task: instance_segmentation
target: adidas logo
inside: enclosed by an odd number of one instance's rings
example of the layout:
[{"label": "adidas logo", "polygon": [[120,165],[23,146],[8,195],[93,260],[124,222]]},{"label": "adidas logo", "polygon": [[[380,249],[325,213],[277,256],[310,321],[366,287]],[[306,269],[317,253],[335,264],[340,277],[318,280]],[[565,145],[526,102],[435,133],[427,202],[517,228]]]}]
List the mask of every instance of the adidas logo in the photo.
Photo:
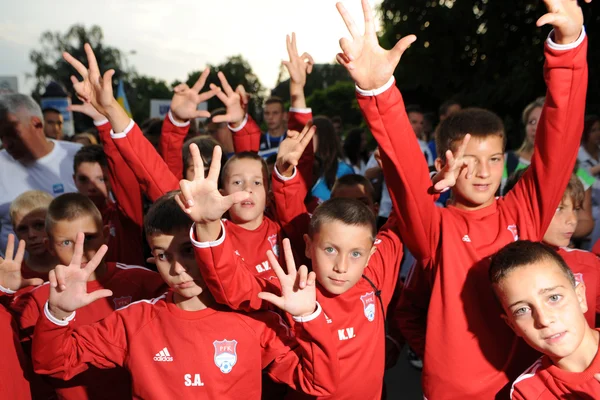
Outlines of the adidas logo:
[{"label": "adidas logo", "polygon": [[470,243],[471,241],[470,237],[468,235],[464,235],[466,236],[463,236],[462,240],[463,242],[467,242]]},{"label": "adidas logo", "polygon": [[154,356],[154,361],[163,362],[172,362],[173,358],[170,354],[167,348],[165,347],[158,353]]}]

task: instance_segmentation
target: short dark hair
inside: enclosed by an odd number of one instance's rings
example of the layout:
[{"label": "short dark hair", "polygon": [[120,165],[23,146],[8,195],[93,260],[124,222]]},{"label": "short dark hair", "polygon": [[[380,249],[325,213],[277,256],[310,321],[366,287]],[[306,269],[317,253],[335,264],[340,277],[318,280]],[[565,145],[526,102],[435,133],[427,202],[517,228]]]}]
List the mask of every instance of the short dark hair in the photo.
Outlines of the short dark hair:
[{"label": "short dark hair", "polygon": [[270,182],[268,168],[267,164],[261,156],[254,152],[245,151],[245,152],[236,153],[226,162],[221,171],[220,180],[222,185],[224,184],[226,177],[227,179],[228,170],[233,162],[239,160],[253,160],[258,161],[261,165],[263,175],[264,185],[267,192],[268,192]]},{"label": "short dark hair", "polygon": [[[201,135],[192,138],[186,141],[183,146],[182,152],[184,169],[186,168],[191,161],[190,145],[194,143],[198,146],[202,160],[205,166],[210,166],[212,159],[213,151],[215,147],[220,145],[218,141],[209,135]],[[227,160],[227,155],[222,151],[221,162],[221,167],[223,167]]]},{"label": "short dark hair", "polygon": [[351,187],[361,185],[363,185],[365,189],[367,194],[373,202],[377,202],[375,190],[371,182],[366,178],[362,175],[356,174],[349,174],[341,177],[337,179],[331,191],[332,196],[336,189],[342,186]]},{"label": "short dark hair", "polygon": [[144,219],[144,229],[147,236],[162,234],[167,235],[174,235],[177,231],[190,229],[192,222],[188,215],[180,208],[175,199],[180,192],[179,190],[169,192],[158,199],[150,207]]},{"label": "short dark hair", "polygon": [[80,217],[91,216],[100,230],[103,226],[103,221],[101,213],[92,201],[87,197],[79,193],[65,193],[52,200],[48,207],[45,224],[46,230],[50,237],[52,229],[57,222],[64,221],[72,221]]},{"label": "short dark hair", "polygon": [[343,124],[342,118],[339,116],[334,116],[331,118],[331,122],[334,124],[337,123],[341,125]]},{"label": "short dark hair", "polygon": [[210,118],[208,122],[209,123],[214,123],[213,118],[217,116],[226,115],[227,111],[226,108],[221,107],[221,108],[214,109],[210,114]]},{"label": "short dark hair", "polygon": [[265,106],[272,104],[280,104],[283,112],[285,108],[285,105],[283,99],[279,97],[275,96],[270,96],[265,102]]},{"label": "short dark hair", "polygon": [[461,103],[456,99],[450,99],[445,101],[441,104],[439,108],[438,113],[439,116],[446,115],[451,107],[454,105],[458,105],[458,106],[462,107]]},{"label": "short dark hair", "polygon": [[364,226],[369,228],[371,232],[371,238],[374,242],[377,232],[376,221],[374,213],[365,204],[358,200],[346,198],[334,198],[326,201],[317,207],[312,216],[309,226],[309,236],[312,237],[319,232],[324,223],[336,221],[342,222],[343,224],[357,226]]},{"label": "short dark hair", "polygon": [[584,122],[584,126],[582,138],[582,144],[586,144],[589,139],[593,126],[597,123],[600,123],[600,116],[598,115],[587,115],[585,118]]},{"label": "short dark hair", "polygon": [[561,256],[551,247],[542,243],[525,240],[521,240],[509,244],[504,247],[493,256],[491,262],[489,270],[489,277],[492,284],[498,284],[512,271],[519,268],[543,261],[550,261],[555,263],[565,275],[573,286],[576,287],[576,281],[573,273]]},{"label": "short dark hair", "polygon": [[417,105],[411,104],[413,105],[407,105],[406,108],[406,112],[407,114],[412,113],[419,113],[424,115],[425,113],[423,109],[418,105]]},{"label": "short dark hair", "polygon": [[462,141],[466,134],[471,134],[472,138],[484,139],[490,136],[499,136],[503,141],[503,151],[506,144],[506,136],[504,130],[504,124],[498,115],[488,110],[477,108],[467,108],[452,114],[439,124],[439,128],[436,133],[436,151],[440,158],[445,162],[445,154],[447,150],[454,150],[456,144]]},{"label": "short dark hair", "polygon": [[93,163],[97,163],[103,168],[108,168],[108,163],[107,158],[101,145],[88,145],[80,148],[77,152],[74,157],[74,172],[76,175],[78,167],[84,162]]},{"label": "short dark hair", "polygon": [[[585,194],[585,190],[578,176],[574,172],[571,176],[568,183],[563,195],[562,202],[568,196],[570,196],[573,204],[573,207],[577,208],[581,208],[583,205]],[[509,191],[513,189],[516,184],[522,177],[529,167],[527,167],[516,171],[507,179],[504,189],[503,194],[505,197]]]},{"label": "short dark hair", "polygon": [[47,107],[42,110],[43,115],[44,115],[48,112],[54,112],[52,113],[62,114],[58,109],[51,107]]}]

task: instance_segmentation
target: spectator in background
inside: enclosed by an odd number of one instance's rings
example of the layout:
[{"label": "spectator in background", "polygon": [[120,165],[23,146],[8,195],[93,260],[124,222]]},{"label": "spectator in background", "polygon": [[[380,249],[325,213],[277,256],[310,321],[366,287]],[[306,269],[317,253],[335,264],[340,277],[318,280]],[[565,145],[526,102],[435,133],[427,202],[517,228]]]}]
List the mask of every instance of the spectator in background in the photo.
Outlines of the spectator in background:
[{"label": "spectator in background", "polygon": [[38,104],[29,96],[21,94],[7,94],[0,96],[0,139],[3,143],[5,150],[0,151],[0,253],[6,248],[8,234],[12,232],[12,223],[10,218],[9,209],[11,202],[19,195],[30,190],[41,190],[56,196],[68,192],[78,191],[73,181],[73,157],[82,145],[63,141],[57,141],[46,138],[44,131],[44,116]]},{"label": "spectator in background", "polygon": [[317,128],[316,133],[313,138],[313,143],[315,155],[315,166],[313,170],[314,185],[312,189],[311,194],[322,201],[327,201],[330,197],[332,188],[337,178],[346,175],[354,173],[354,169],[343,161],[343,155],[340,137],[336,133],[331,119],[323,116],[318,116],[313,119],[313,123]]},{"label": "spectator in background", "polygon": [[265,122],[268,130],[261,136],[260,147],[259,146],[260,154],[264,157],[269,157],[265,150],[271,150],[276,154],[280,143],[285,139],[287,130],[287,118],[288,114],[284,107],[284,103],[281,98],[273,96],[266,100],[263,112]]},{"label": "spectator in background", "polygon": [[343,144],[343,150],[346,157],[344,161],[351,166],[356,174],[364,175],[367,163],[370,155],[367,149],[367,135],[364,129],[360,128],[355,128],[350,130]]},{"label": "spectator in background", "polygon": [[335,116],[331,118],[332,123],[333,123],[335,133],[336,133],[340,138],[343,132],[343,122],[341,117],[339,116]]},{"label": "spectator in background", "polygon": [[424,113],[420,107],[416,105],[410,105],[406,107],[406,112],[413,130],[417,138],[422,151],[426,159],[429,166],[433,166],[434,159],[432,154],[426,141],[426,137],[424,132],[425,118]]},{"label": "spectator in background", "polygon": [[84,146],[92,145],[96,145],[98,144],[98,140],[96,138],[92,133],[84,132],[85,133],[80,133],[73,136],[72,141],[74,143],[78,143]]},{"label": "spectator in background", "polygon": [[[446,119],[449,116],[458,111],[462,110],[462,106],[457,100],[451,99],[447,100],[441,104],[438,111],[439,115],[439,121],[440,123]],[[435,140],[435,129],[433,133],[429,138],[428,146],[434,161],[437,157],[437,154]]]},{"label": "spectator in background", "polygon": [[579,166],[584,169],[592,176],[596,179],[592,186],[592,214],[595,222],[595,226],[590,238],[590,242],[588,246],[584,246],[589,250],[600,237],[600,116],[594,115],[586,117],[581,145],[578,154],[578,158]]},{"label": "spectator in background", "polygon": [[46,137],[51,139],[58,140],[63,140],[64,136],[63,131],[63,124],[64,122],[62,113],[56,109],[52,108],[46,108],[43,110],[44,124],[44,133]]}]

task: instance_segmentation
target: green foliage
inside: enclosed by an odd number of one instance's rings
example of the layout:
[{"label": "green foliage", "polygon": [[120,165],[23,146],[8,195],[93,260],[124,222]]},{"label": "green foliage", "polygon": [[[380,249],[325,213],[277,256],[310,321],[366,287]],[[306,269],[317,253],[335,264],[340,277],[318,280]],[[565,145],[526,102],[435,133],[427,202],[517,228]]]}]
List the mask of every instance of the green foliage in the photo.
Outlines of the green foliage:
[{"label": "green foliage", "polygon": [[[239,85],[243,85],[247,93],[252,95],[249,103],[248,110],[249,114],[256,120],[262,120],[261,110],[265,97],[265,90],[249,64],[241,55],[237,55],[228,58],[225,62],[216,66],[209,65],[211,72],[203,90],[208,90],[210,82],[218,86],[222,86],[216,74],[220,71],[224,73],[229,83],[234,90]],[[218,108],[224,107],[220,100],[216,96],[208,101],[208,110],[211,111]],[[194,71],[189,74],[186,83],[191,87],[198,79],[203,71]]]},{"label": "green foliage", "polygon": [[[506,119],[509,127],[515,126],[509,134],[511,146],[517,146],[522,138],[522,130],[517,123],[520,112],[528,103],[545,92],[542,70],[543,64],[543,44],[550,29],[546,27],[537,28],[535,22],[546,10],[540,0],[475,0],[469,1],[447,0],[384,0],[380,8],[383,30],[381,37],[383,46],[390,49],[401,36],[413,33],[419,38],[404,56],[396,73],[397,83],[402,90],[407,103],[416,103],[433,110],[446,99],[457,96],[464,104],[492,109]],[[600,83],[598,66],[600,62],[599,40],[590,39],[589,60],[591,77],[588,97],[592,105],[600,103]],[[585,5],[587,31],[593,39],[592,31],[599,33],[600,4]]]},{"label": "green foliage", "polygon": [[[84,44],[89,43],[93,47],[101,72],[110,69],[116,69],[115,80],[129,75],[123,68],[125,62],[123,54],[119,49],[103,45],[103,33],[101,27],[94,25],[88,30],[82,25],[74,25],[65,33],[47,31],[41,35],[40,40],[41,50],[31,50],[30,59],[35,66],[34,76],[36,83],[32,95],[37,101],[41,97],[47,84],[54,81],[60,84],[71,96],[73,102],[78,103],[70,79],[71,74],[79,78],[77,72],[61,57],[64,51],[68,52],[77,59],[85,63],[87,59],[84,50]],[[93,126],[87,117],[76,113],[74,119],[76,132],[81,131]]]},{"label": "green foliage", "polygon": [[[305,88],[305,95],[307,98],[315,91],[321,89],[325,89],[333,85],[337,82],[351,82],[352,80],[344,67],[338,64],[315,64],[312,73],[307,76],[307,80]],[[290,98],[289,89],[289,78],[278,83],[276,87],[272,90],[271,95],[280,97],[285,100]],[[288,73],[283,66],[284,71],[279,75],[281,76]]]},{"label": "green foliage", "polygon": [[324,115],[329,117],[340,116],[345,126],[357,126],[361,125],[363,119],[356,99],[355,90],[355,86],[353,82],[344,81],[337,82],[325,89],[319,89],[314,91],[307,99],[307,103],[314,111],[315,115]]},{"label": "green foliage", "polygon": [[165,81],[160,80],[150,77],[134,74],[131,78],[124,82],[125,90],[128,102],[130,106],[132,114],[134,120],[141,124],[149,118],[150,108],[150,99],[171,99],[173,94],[171,89]]}]

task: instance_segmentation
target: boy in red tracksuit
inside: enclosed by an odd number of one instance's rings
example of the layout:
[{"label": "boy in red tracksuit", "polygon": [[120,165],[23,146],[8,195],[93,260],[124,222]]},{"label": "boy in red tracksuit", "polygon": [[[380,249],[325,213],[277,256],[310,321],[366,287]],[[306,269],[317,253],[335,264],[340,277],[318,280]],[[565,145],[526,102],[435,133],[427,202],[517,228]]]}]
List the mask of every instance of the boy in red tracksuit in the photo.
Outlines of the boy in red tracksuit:
[{"label": "boy in red tracksuit", "polygon": [[519,241],[506,246],[493,257],[489,271],[489,277],[496,295],[502,306],[503,312],[502,317],[510,327],[532,347],[544,355],[514,381],[510,394],[510,399],[523,400],[547,400],[563,398],[592,399],[600,398],[600,383],[593,375],[600,373],[600,333],[588,325],[584,315],[588,307],[585,294],[586,284],[578,281],[561,256],[545,244],[526,241]]},{"label": "boy in red tracksuit", "polygon": [[[331,398],[381,399],[385,352],[385,310],[390,300],[397,280],[402,253],[400,240],[391,228],[382,230],[376,237],[375,214],[363,203],[357,199],[335,198],[319,206],[312,217],[306,238],[306,254],[312,261],[312,268],[316,275],[319,301],[337,340],[338,356],[340,363],[340,386]],[[276,279],[264,279],[251,273],[245,268],[231,230],[219,220],[230,205],[242,200],[243,196],[222,198],[215,182],[209,183],[201,177],[191,181],[181,181],[182,198],[178,201],[196,223],[190,232],[202,276],[218,302],[236,309],[255,310],[269,308],[260,291],[279,292],[281,283]],[[292,392],[288,398],[305,398],[304,393]],[[195,150],[195,164],[200,168],[201,162]],[[280,152],[288,146],[284,141],[279,148]],[[307,138],[301,134],[298,140],[302,141]],[[192,200],[192,206],[184,206]]]},{"label": "boy in red tracksuit", "polygon": [[28,256],[26,261],[21,261],[22,277],[26,279],[38,278],[42,280],[40,284],[48,279],[48,273],[57,263],[56,258],[47,250],[45,242],[47,239],[47,234],[45,228],[45,220],[47,212],[47,208],[54,198],[46,192],[34,190],[35,191],[28,191],[20,195],[11,203],[9,211],[13,225],[13,229],[19,240],[25,241]]},{"label": "boy in red tracksuit", "polygon": [[[72,256],[76,237],[79,232],[85,232],[86,243],[82,260],[88,263],[106,241],[101,215],[91,200],[79,193],[68,193],[55,198],[48,208],[47,225],[49,248],[56,256],[60,263],[64,264],[69,262]],[[76,317],[71,323],[75,326],[82,326],[101,320],[116,310],[138,300],[151,298],[164,291],[164,283],[158,274],[141,267],[109,262],[101,262],[94,274],[90,275],[86,285],[89,290],[107,289],[112,291],[112,295],[81,309]],[[92,368],[76,378],[66,382],[55,379],[49,380],[60,399],[103,399],[130,398],[130,379],[128,373],[122,369],[104,371],[96,368]],[[47,283],[17,297],[12,307],[16,314],[23,341],[28,341],[36,335],[34,328],[43,309],[50,291],[50,287]]]},{"label": "boy in red tracksuit", "polygon": [[[109,227],[109,250],[106,261],[119,262],[135,265],[141,265],[145,261],[143,251],[142,237],[143,209],[142,194],[134,174],[116,148],[110,137],[111,126],[106,118],[95,110],[88,102],[83,104],[70,106],[72,111],[80,112],[92,118],[97,129],[102,146],[86,146],[79,151],[74,160],[74,180],[79,192],[90,198],[99,209],[103,217],[103,223]],[[110,199],[110,193],[114,194],[114,199]]]},{"label": "boy in red tracksuit", "polygon": [[[264,312],[247,315],[230,311],[216,305],[204,283],[195,262],[189,239],[189,219],[174,200],[174,193],[158,200],[148,212],[145,223],[147,235],[159,272],[172,291],[160,297],[131,304],[97,323],[73,328],[72,318],[78,318],[80,310],[111,294],[109,290],[87,291],[84,283],[97,266],[105,246],[83,268],[80,262],[84,235],[78,235],[74,256],[69,266],[58,266],[50,276],[50,295],[36,328],[33,352],[34,369],[38,372],[68,380],[91,366],[104,369],[121,366],[130,371],[133,383],[131,397],[138,399],[194,399],[198,398],[221,399],[261,399],[261,371],[264,367],[273,379],[312,394],[325,395],[333,392],[337,384],[337,363],[333,341],[320,307],[316,301],[314,278],[303,265],[297,272],[287,242],[286,253],[288,274],[284,273],[273,255],[269,256],[283,287],[283,295],[279,297],[266,293],[262,297],[294,315],[294,328],[288,328],[277,313]],[[295,289],[301,279],[314,282],[300,289]]]},{"label": "boy in red tracksuit", "polygon": [[465,146],[463,155],[452,162],[440,160],[436,163],[443,171],[442,186],[453,186],[454,204],[447,208],[436,208],[427,168],[405,112],[405,107],[392,75],[404,51],[416,38],[412,35],[404,38],[389,52],[379,47],[368,2],[363,0],[366,27],[364,37],[358,33],[356,26],[342,5],[337,4],[354,39],[340,41],[343,51],[336,59],[346,67],[356,83],[358,102],[370,128],[382,149],[385,175],[394,205],[399,213],[400,232],[405,243],[432,278],[433,284],[428,307],[423,376],[423,390],[426,397],[432,399],[489,399],[498,396],[516,374],[532,361],[520,340],[499,317],[500,311],[487,279],[488,257],[505,244],[521,239],[541,240],[561,199],[576,159],[583,122],[587,84],[586,41],[582,13],[576,2],[567,1],[547,3],[553,11],[540,19],[539,24],[552,23],[555,29],[545,45],[546,62],[544,75],[548,86],[547,102],[539,122],[532,166],[508,196],[496,199],[495,194],[503,176],[504,132],[501,120],[491,112],[477,109],[464,110],[443,121],[438,136],[438,154],[448,157],[446,150],[454,150],[469,132],[473,138]]}]

